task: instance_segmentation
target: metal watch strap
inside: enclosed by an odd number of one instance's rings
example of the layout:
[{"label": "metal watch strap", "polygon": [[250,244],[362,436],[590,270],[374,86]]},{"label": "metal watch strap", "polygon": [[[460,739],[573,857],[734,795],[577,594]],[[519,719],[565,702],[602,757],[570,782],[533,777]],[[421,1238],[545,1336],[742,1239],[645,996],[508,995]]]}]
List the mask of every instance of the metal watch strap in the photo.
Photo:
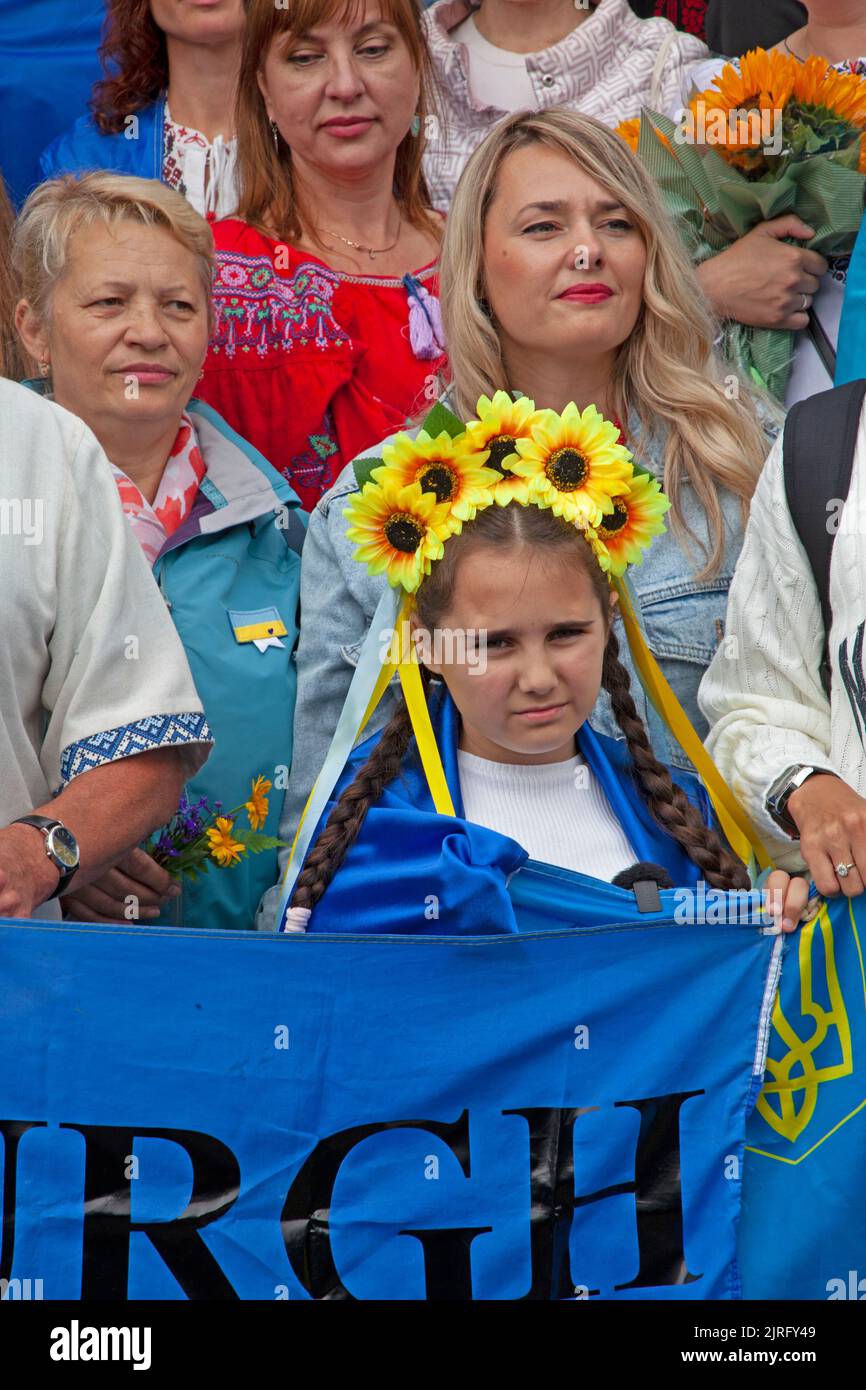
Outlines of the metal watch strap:
[{"label": "metal watch strap", "polygon": [[775,822],[793,839],[799,838],[799,829],[787,809],[787,803],[794,791],[799,789],[812,775],[823,770],[810,765],[794,765],[783,774],[784,781],[777,795],[773,795],[775,788],[782,781],[781,777],[768,794],[765,801],[766,809]]}]

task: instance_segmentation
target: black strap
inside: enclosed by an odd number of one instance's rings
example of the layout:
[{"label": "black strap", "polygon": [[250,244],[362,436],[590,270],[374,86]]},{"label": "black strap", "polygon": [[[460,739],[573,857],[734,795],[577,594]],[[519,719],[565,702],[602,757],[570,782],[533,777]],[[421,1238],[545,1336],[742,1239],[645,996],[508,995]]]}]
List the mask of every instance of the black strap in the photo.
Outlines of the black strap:
[{"label": "black strap", "polygon": [[[830,567],[835,531],[831,514],[834,502],[843,503],[849,493],[858,428],[866,390],[866,380],[858,380],[798,402],[788,414],[784,432],[783,463],[786,498],[793,523],[812,569],[820,601],[824,628],[824,639],[820,672],[823,687],[829,698],[831,679],[829,644],[832,616],[830,601]],[[841,507],[835,517],[837,526]]]},{"label": "black strap", "polygon": [[809,316],[808,326],[805,330],[815,349],[830,381],[834,380],[835,376],[837,356],[832,344],[813,308]]}]

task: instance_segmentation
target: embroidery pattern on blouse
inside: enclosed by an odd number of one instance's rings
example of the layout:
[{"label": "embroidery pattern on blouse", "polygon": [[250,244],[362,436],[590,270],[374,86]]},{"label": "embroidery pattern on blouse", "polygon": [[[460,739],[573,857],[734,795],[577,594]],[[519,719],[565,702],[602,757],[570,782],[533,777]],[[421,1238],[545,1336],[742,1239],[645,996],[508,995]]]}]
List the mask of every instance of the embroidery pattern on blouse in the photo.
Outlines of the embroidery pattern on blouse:
[{"label": "embroidery pattern on blouse", "polygon": [[247,353],[253,349],[263,358],[271,350],[291,351],[296,343],[303,347],[313,344],[320,350],[351,344],[350,337],[334,316],[332,301],[339,279],[336,273],[313,263],[302,263],[288,280],[279,276],[268,257],[253,257],[231,252],[218,253],[213,295],[216,319],[212,349],[216,353],[223,349],[227,357],[234,357],[238,349]]},{"label": "embroidery pattern on blouse", "polygon": [[339,451],[332,413],[327,409],[318,433],[307,434],[306,447],[302,453],[292,458],[288,466],[281,470],[283,474],[293,485],[322,491],[327,490],[333,480],[333,458]]},{"label": "embroidery pattern on blouse", "polygon": [[184,712],[162,715],[150,715],[114,729],[98,732],[81,739],[66,747],[61,754],[60,770],[61,780],[64,786],[79,774],[95,767],[157,748],[203,742],[213,742],[211,731],[204,715],[192,712]]}]

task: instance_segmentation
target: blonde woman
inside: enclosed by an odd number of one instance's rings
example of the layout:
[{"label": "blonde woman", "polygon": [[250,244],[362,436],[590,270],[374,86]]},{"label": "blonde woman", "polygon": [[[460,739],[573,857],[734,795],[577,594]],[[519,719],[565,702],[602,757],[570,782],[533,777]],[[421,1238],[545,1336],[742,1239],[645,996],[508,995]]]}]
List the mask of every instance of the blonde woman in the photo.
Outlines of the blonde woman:
[{"label": "blonde woman", "polygon": [[[455,196],[441,255],[443,316],[454,380],[444,401],[461,419],[475,416],[479,397],[504,389],[559,412],[572,400],[580,409],[591,403],[618,423],[638,465],[657,476],[672,501],[671,526],[632,577],[643,611],[649,644],[700,734],[707,730],[697,705],[697,688],[722,634],[728,588],[742,539],[747,508],[769,445],[748,392],[714,357],[713,327],[690,264],[649,177],[622,141],[600,123],[576,113],[559,110],[520,114],[501,122],[470,159]],[[385,583],[356,564],[342,509],[358,484],[350,466],[312,514],[302,568],[303,633],[300,638],[293,770],[281,832],[289,840],[343,705],[355,658]],[[523,408],[519,400],[482,421],[490,444],[489,467],[508,451]],[[681,751],[648,712],[639,687],[634,694],[660,761],[687,767]],[[606,700],[595,708],[592,724],[602,733],[619,734]],[[259,925],[268,928],[274,904],[269,897]]]},{"label": "blonde woman", "polygon": [[[187,790],[190,804],[205,798],[212,809],[244,806],[259,776],[270,786],[276,765],[290,761],[295,676],[292,649],[297,627],[300,546],[304,531],[296,495],[269,463],[194,394],[208,342],[214,241],[208,224],[179,193],[159,182],[104,172],[67,176],[41,184],[25,202],[15,232],[12,255],[22,295],[16,311],[19,335],[42,373],[35,386],[89,426],[107,454],[122,509],[159,586],[187,656],[219,748]],[[275,855],[270,850],[185,884],[178,912],[186,924],[240,929],[251,926],[258,901],[273,875]],[[73,895],[66,906],[73,916],[90,920],[123,920],[125,897],[136,895],[143,918],[156,916],[172,882],[150,857],[137,851],[133,862]],[[279,818],[278,796],[251,796],[257,819],[271,836]]]}]

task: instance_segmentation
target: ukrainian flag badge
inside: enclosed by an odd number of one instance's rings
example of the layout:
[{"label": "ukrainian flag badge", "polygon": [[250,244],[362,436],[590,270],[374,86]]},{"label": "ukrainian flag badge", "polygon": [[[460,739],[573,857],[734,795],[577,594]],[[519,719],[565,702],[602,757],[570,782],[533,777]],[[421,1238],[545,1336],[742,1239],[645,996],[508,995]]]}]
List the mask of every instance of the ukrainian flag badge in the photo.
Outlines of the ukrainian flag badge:
[{"label": "ukrainian flag badge", "polygon": [[287,635],[287,630],[275,606],[258,610],[240,611],[229,611],[229,618],[236,641],[242,644],[252,642],[261,653],[269,647],[285,647],[285,643],[280,639]]}]

